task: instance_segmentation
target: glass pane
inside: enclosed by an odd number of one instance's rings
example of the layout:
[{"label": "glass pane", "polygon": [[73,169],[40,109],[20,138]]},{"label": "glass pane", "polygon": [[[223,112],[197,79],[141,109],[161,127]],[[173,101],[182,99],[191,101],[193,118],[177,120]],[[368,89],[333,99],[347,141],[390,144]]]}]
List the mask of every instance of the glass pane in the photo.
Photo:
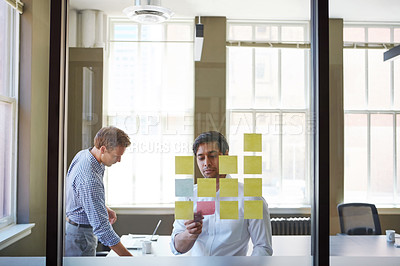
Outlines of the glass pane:
[{"label": "glass pane", "polygon": [[343,41],[346,42],[365,42],[365,29],[361,27],[344,27],[343,32]]},{"label": "glass pane", "polygon": [[139,37],[138,34],[138,25],[133,23],[125,24],[127,23],[114,23],[113,26],[112,30],[112,34],[110,37],[111,40],[124,41],[137,41]]},{"label": "glass pane", "polygon": [[369,28],[368,31],[368,42],[375,42],[379,43],[386,42],[390,42],[390,28]]},{"label": "glass pane", "polygon": [[395,30],[394,28],[394,42],[396,43],[400,43],[400,28],[396,28]]},{"label": "glass pane", "polygon": [[394,91],[394,97],[393,102],[394,100],[394,104],[393,108],[396,110],[400,110],[400,60],[396,59],[397,60],[393,60],[393,71],[394,81],[393,85]]},{"label": "glass pane", "polygon": [[152,25],[141,25],[140,36],[141,37],[140,40],[143,41],[163,41],[165,40],[164,31],[164,24],[156,24]]},{"label": "glass pane", "polygon": [[306,84],[305,75],[305,50],[297,49],[281,49],[281,80],[282,96],[281,104],[283,108],[305,108],[305,88]]},{"label": "glass pane", "polygon": [[228,84],[227,109],[236,108],[251,108],[253,101],[253,62],[252,58],[253,50],[252,48],[228,48],[229,64]]},{"label": "glass pane", "polygon": [[260,41],[278,41],[278,28],[277,26],[263,25],[259,25],[255,27],[255,40]]},{"label": "glass pane", "polygon": [[256,113],[256,133],[262,133],[262,149],[263,193],[264,198],[268,199],[269,204],[279,205],[281,202],[281,192],[282,188],[281,175],[281,163],[280,140],[280,113]]},{"label": "glass pane", "polygon": [[393,202],[394,198],[393,196],[394,186],[393,179],[394,181],[393,146],[393,114],[371,114],[371,152],[370,164],[371,170],[371,197],[375,203],[385,203],[389,204]]},{"label": "glass pane", "polygon": [[369,109],[390,109],[391,107],[390,77],[390,65],[383,61],[383,50],[368,50],[368,97]]},{"label": "glass pane", "polygon": [[8,103],[0,102],[0,219],[9,216],[11,213],[11,179],[12,151],[12,145],[13,141],[12,134],[12,125],[13,121],[12,110],[12,104]]},{"label": "glass pane", "polygon": [[275,108],[279,106],[279,78],[278,74],[279,72],[277,67],[278,65],[278,49],[266,49],[255,49],[255,108]]},{"label": "glass pane", "polygon": [[188,24],[169,23],[171,24],[167,24],[167,36],[166,40],[169,41],[192,41],[193,39],[194,34],[192,29],[193,29],[192,25]]},{"label": "glass pane", "polygon": [[345,128],[344,135],[344,154],[345,158],[344,165],[344,202],[363,202],[367,199],[368,179],[368,157],[367,116],[366,114],[346,114],[344,121]]},{"label": "glass pane", "polygon": [[305,202],[306,195],[308,187],[307,178],[308,177],[306,169],[307,169],[308,162],[307,158],[305,114],[299,113],[284,113],[282,119],[282,188],[281,203],[285,203],[300,204]]},{"label": "glass pane", "polygon": [[293,42],[304,41],[304,29],[303,27],[295,26],[282,26],[281,29],[281,41],[283,42],[290,41],[288,42]]},{"label": "glass pane", "polygon": [[366,87],[365,80],[366,82],[365,71],[365,50],[359,49],[344,49],[343,53],[344,83],[344,108],[348,110],[349,109],[364,109],[366,106]]},{"label": "glass pane", "polygon": [[229,27],[229,31],[228,40],[248,41],[251,41],[253,38],[253,28],[252,26],[242,25],[232,25]]},{"label": "glass pane", "polygon": [[9,30],[10,26],[9,19],[10,21],[9,10],[9,5],[5,1],[1,1],[0,6],[0,43],[2,44],[0,47],[0,95],[10,96],[10,81],[9,77],[11,69],[10,58],[11,54],[10,53],[10,48],[8,44],[10,43],[10,34]]}]

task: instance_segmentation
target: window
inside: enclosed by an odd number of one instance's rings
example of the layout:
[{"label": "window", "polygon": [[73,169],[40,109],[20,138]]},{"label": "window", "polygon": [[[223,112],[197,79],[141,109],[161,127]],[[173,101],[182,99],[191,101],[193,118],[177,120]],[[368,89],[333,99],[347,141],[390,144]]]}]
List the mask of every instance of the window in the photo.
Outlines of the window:
[{"label": "window", "polygon": [[16,214],[15,210],[16,202],[16,170],[17,150],[16,146],[17,128],[17,103],[18,57],[18,46],[19,26],[18,22],[19,17],[16,11],[9,6],[5,1],[0,1],[0,43],[2,44],[0,47],[0,228],[16,222]]},{"label": "window", "polygon": [[115,206],[131,206],[137,204],[173,204],[175,197],[174,192],[175,166],[174,155],[192,155],[191,146],[193,142],[194,120],[194,70],[193,45],[194,25],[193,21],[172,21],[167,23],[152,25],[140,25],[127,20],[111,19],[110,24],[109,56],[108,61],[108,91],[105,97],[105,108],[106,118],[105,125],[114,125],[126,131],[131,136],[132,144],[122,158],[122,162],[106,170],[105,182],[108,204]]},{"label": "window", "polygon": [[309,42],[308,23],[258,23],[241,23],[232,21],[228,23],[227,39],[229,44],[227,50],[228,65],[227,78],[227,134],[229,139],[231,155],[238,155],[238,177],[243,179],[243,133],[262,133],[262,165],[263,195],[271,207],[298,207],[310,205],[310,177],[311,151],[310,144],[312,134],[309,130],[310,120],[310,98]]},{"label": "window", "polygon": [[344,197],[346,202],[371,202],[382,205],[400,205],[400,184],[399,180],[400,174],[400,134],[399,130],[400,116],[400,60],[383,62],[383,54],[387,49],[400,42],[400,25],[368,25],[346,24],[344,28],[344,47],[349,49],[344,49],[344,88],[345,158]]}]

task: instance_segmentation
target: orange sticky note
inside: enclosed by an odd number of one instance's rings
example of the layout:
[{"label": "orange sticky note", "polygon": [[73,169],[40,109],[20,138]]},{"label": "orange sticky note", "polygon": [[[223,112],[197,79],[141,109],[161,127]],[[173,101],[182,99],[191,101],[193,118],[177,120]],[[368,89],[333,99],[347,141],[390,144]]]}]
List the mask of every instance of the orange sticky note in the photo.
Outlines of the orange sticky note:
[{"label": "orange sticky note", "polygon": [[194,165],[193,160],[193,156],[175,156],[175,174],[186,174],[191,175],[194,173],[193,166]]},{"label": "orange sticky note", "polygon": [[260,134],[251,134],[245,133],[244,136],[244,151],[247,152],[261,152],[262,150],[262,135]]},{"label": "orange sticky note", "polygon": [[262,156],[244,156],[244,174],[262,174]]},{"label": "orange sticky note", "polygon": [[191,201],[176,201],[175,204],[175,219],[192,220],[194,219],[193,206],[193,202]]},{"label": "orange sticky note", "polygon": [[197,181],[197,187],[198,197],[216,197],[216,179],[214,178],[198,178]]},{"label": "orange sticky note", "polygon": [[220,191],[220,197],[238,197],[238,179],[226,178],[221,178],[219,179]]},{"label": "orange sticky note", "polygon": [[220,219],[238,219],[238,201],[220,201]]},{"label": "orange sticky note", "polygon": [[259,200],[257,201],[244,201],[244,218],[247,219],[263,219],[263,201]]},{"label": "orange sticky note", "polygon": [[236,174],[238,173],[237,166],[237,156],[220,155],[219,158],[219,174]]},{"label": "orange sticky note", "polygon": [[260,178],[244,178],[244,196],[253,197],[261,197],[262,195],[262,179]]}]

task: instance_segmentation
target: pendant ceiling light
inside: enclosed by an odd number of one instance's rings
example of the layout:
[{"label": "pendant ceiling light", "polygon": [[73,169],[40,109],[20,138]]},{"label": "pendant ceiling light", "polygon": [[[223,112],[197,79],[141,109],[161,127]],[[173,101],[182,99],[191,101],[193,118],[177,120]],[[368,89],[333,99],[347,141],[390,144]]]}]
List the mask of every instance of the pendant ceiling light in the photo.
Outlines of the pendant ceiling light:
[{"label": "pendant ceiling light", "polygon": [[134,0],[134,5],[126,8],[122,11],[132,20],[144,24],[152,24],[161,23],[169,19],[174,13],[169,9],[161,6],[161,0]]}]

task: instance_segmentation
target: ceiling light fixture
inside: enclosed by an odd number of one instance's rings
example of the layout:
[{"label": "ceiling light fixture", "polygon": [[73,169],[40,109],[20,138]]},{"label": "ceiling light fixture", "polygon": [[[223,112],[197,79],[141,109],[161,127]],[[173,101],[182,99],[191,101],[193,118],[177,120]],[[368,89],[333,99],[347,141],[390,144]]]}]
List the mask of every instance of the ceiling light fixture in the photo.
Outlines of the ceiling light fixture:
[{"label": "ceiling light fixture", "polygon": [[127,15],[129,19],[144,24],[152,24],[161,23],[171,18],[173,12],[169,9],[161,6],[161,0],[134,0],[134,5],[126,8],[122,11]]}]

